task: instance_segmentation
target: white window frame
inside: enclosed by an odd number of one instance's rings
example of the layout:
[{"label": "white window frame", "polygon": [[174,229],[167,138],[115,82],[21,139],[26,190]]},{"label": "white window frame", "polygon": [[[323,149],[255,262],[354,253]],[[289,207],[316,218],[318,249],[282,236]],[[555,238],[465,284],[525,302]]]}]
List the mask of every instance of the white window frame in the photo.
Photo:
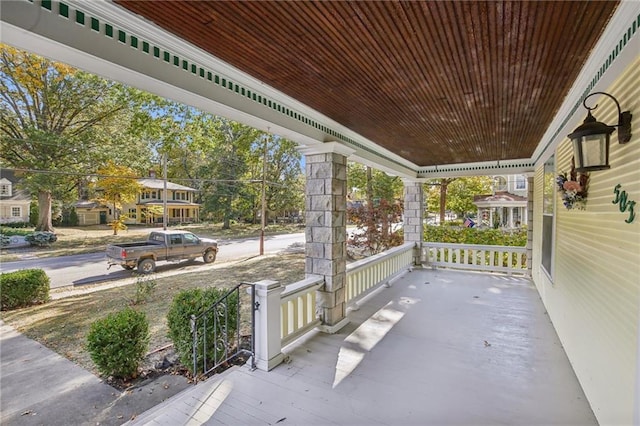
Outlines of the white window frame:
[{"label": "white window frame", "polygon": [[12,196],[12,185],[9,183],[2,183],[4,184],[0,184],[0,195],[3,196]]},{"label": "white window frame", "polygon": [[[18,217],[22,217],[22,207],[20,206],[11,206],[11,217],[14,218]],[[18,214],[15,214],[16,209]]]},{"label": "white window frame", "polygon": [[554,271],[555,237],[555,214],[556,210],[555,181],[556,174],[555,167],[555,156],[551,156],[544,164],[543,181],[543,216],[541,266],[543,270],[553,283]]}]

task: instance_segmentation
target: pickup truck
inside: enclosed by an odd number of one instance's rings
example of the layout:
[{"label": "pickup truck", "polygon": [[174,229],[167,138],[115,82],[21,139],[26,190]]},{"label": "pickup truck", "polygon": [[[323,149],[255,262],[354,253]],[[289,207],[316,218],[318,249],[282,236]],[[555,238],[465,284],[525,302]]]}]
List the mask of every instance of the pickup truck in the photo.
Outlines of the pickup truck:
[{"label": "pickup truck", "polygon": [[205,263],[211,263],[215,261],[218,249],[217,242],[211,239],[201,238],[190,232],[175,230],[167,230],[165,231],[154,231],[150,233],[147,241],[107,245],[106,251],[107,261],[109,268],[113,265],[119,265],[123,268],[129,270],[137,268],[140,273],[147,274],[155,271],[157,261],[179,261],[185,259],[193,260],[197,257],[202,256]]}]

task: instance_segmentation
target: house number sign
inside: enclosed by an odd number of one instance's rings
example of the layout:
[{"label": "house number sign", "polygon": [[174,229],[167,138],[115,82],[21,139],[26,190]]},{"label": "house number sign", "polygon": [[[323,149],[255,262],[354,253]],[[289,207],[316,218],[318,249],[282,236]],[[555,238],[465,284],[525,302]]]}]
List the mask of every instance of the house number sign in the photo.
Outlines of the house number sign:
[{"label": "house number sign", "polygon": [[621,191],[620,189],[622,185],[621,184],[617,184],[614,189],[615,199],[611,202],[614,204],[618,204],[620,212],[624,213],[624,212],[628,211],[629,215],[625,222],[628,223],[632,223],[635,218],[634,206],[636,205],[636,201],[632,201],[628,200],[628,194],[623,190]]}]

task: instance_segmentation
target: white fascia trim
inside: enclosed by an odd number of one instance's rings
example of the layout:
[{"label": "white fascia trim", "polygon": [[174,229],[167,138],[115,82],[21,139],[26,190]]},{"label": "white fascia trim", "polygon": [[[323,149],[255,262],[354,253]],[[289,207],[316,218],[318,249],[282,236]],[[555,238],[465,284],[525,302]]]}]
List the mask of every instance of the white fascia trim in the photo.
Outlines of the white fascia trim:
[{"label": "white fascia trim", "polygon": [[328,142],[312,146],[302,146],[298,148],[299,152],[300,152],[304,155],[309,155],[331,153],[335,153],[340,154],[346,157],[350,156],[357,151],[338,142],[333,142]]},{"label": "white fascia trim", "polygon": [[[532,160],[536,161],[536,168],[540,167],[555,151],[560,142],[586,117],[586,111],[582,108],[561,127],[566,117],[570,115],[575,104],[582,101],[583,93],[608,57],[618,44],[640,13],[640,2],[632,0],[622,0],[585,64],[568,93],[564,101],[544,135],[533,155]],[[611,65],[601,77],[592,91],[603,91],[614,82],[618,75],[637,57],[640,49],[639,29],[627,43]],[[560,132],[553,138],[559,128]]]}]

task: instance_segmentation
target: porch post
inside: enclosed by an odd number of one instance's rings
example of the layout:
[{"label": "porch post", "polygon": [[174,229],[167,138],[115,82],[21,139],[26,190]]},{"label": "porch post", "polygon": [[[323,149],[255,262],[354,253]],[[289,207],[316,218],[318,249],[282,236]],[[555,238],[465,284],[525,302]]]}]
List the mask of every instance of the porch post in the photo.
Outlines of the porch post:
[{"label": "porch post", "polygon": [[525,214],[526,218],[527,228],[527,241],[526,245],[527,265],[527,272],[529,276],[532,276],[532,269],[533,237],[533,210],[534,188],[534,181],[533,177],[527,177],[527,205]]},{"label": "porch post", "polygon": [[324,276],[324,285],[317,293],[317,308],[323,323],[319,328],[324,332],[335,333],[348,323],[346,316],[345,290],[346,280],[346,196],[347,156],[351,155],[354,151],[335,142],[329,142],[316,146],[306,147],[301,150],[306,156],[306,185],[305,194],[306,238],[305,251],[306,259],[305,270],[306,276],[319,275]]},{"label": "porch post", "polygon": [[277,281],[269,280],[263,280],[258,282],[254,283],[257,306],[255,321],[255,362],[257,368],[264,371],[268,371],[283,362],[284,356],[281,350],[281,295],[284,289]]},{"label": "porch post", "polygon": [[421,182],[409,179],[403,179],[404,189],[404,220],[403,229],[405,242],[416,242],[416,249],[414,252],[414,265],[421,265],[421,249],[423,240],[424,198],[423,186]]}]

